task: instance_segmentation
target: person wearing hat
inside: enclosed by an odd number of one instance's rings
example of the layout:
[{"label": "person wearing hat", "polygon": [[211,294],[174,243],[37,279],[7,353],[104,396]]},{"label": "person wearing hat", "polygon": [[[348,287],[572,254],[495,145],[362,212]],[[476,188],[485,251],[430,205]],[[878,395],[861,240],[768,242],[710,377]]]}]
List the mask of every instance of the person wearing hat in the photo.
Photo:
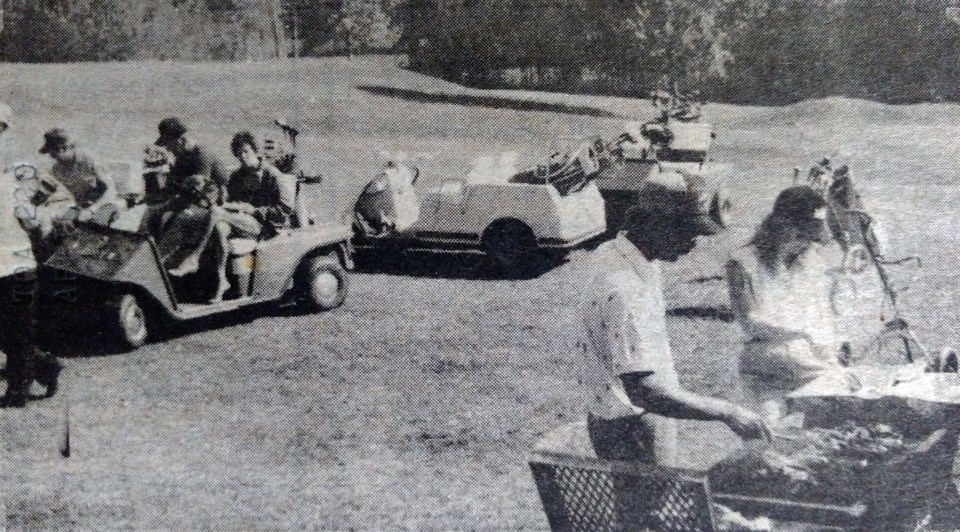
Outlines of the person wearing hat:
[{"label": "person wearing hat", "polygon": [[628,213],[625,228],[617,237],[592,251],[588,259],[597,273],[581,295],[583,303],[580,313],[587,334],[578,344],[578,355],[583,363],[580,382],[587,400],[586,430],[593,452],[603,460],[636,460],[678,467],[677,418],[722,422],[743,439],[770,439],[769,431],[758,414],[722,399],[699,395],[681,387],[672,354],[666,327],[666,311],[659,262],[674,262],[694,249],[697,237],[705,233],[696,218],[679,209],[635,209]]},{"label": "person wearing hat", "polygon": [[74,142],[63,129],[55,128],[44,134],[44,143],[39,152],[50,156],[55,161],[51,171],[52,177],[68,191],[78,206],[82,209],[80,219],[87,218],[101,206],[116,201],[116,194],[112,180],[90,154],[78,150]]},{"label": "person wearing hat", "polygon": [[835,246],[827,226],[827,204],[822,195],[808,186],[795,186],[784,190],[776,198],[772,211],[765,219],[747,245],[734,251],[726,266],[729,295],[734,316],[748,337],[740,362],[741,373],[770,381],[773,396],[780,395],[773,383],[780,383],[785,390],[793,389],[827,371],[838,369],[849,354],[849,344],[838,336],[834,298],[838,295],[837,282],[841,269],[832,265],[831,248]]},{"label": "person wearing hat", "polygon": [[[0,329],[0,350],[6,357],[5,372],[6,388],[0,400],[0,408],[24,407],[29,397],[30,386],[35,381],[46,387],[45,397],[53,397],[58,390],[59,376],[63,367],[55,356],[38,348],[36,335],[37,323],[36,295],[38,274],[35,268],[16,268],[12,272],[6,271],[0,277],[0,315],[2,322]],[[0,101],[0,136],[12,125],[12,109]]]},{"label": "person wearing hat", "polygon": [[26,230],[45,240],[55,239],[59,234],[58,227],[77,221],[89,221],[99,209],[108,205],[114,205],[118,203],[113,181],[90,155],[79,151],[70,137],[63,129],[55,128],[44,133],[44,141],[38,153],[49,155],[54,160],[54,164],[50,172],[49,179],[43,179],[44,194],[33,201],[38,204],[36,214],[33,220],[20,220]]},{"label": "person wearing hat", "polygon": [[158,126],[159,135],[154,144],[164,148],[173,155],[174,161],[169,170],[167,176],[168,190],[166,191],[167,197],[177,193],[176,189],[180,187],[188,177],[199,175],[205,177],[221,188],[221,192],[218,198],[218,203],[222,203],[224,199],[224,189],[228,181],[228,174],[225,167],[219,159],[209,151],[195,142],[184,123],[178,117],[170,117],[161,121]]}]

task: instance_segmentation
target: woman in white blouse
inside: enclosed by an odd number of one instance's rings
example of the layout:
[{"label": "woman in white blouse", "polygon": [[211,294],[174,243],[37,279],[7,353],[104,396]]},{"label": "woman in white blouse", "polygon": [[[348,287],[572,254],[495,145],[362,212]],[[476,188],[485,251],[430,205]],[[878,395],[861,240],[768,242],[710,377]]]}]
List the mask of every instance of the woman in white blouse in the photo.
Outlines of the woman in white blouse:
[{"label": "woman in white blouse", "polygon": [[783,190],[777,198],[772,212],[763,222],[748,245],[735,251],[726,268],[732,310],[737,320],[749,338],[741,358],[741,369],[743,373],[768,377],[783,381],[792,387],[810,380],[825,371],[838,368],[849,347],[837,334],[837,316],[834,299],[837,294],[837,280],[842,271],[831,266],[830,246],[834,246],[826,224],[827,206],[822,196],[807,186],[798,186]]}]

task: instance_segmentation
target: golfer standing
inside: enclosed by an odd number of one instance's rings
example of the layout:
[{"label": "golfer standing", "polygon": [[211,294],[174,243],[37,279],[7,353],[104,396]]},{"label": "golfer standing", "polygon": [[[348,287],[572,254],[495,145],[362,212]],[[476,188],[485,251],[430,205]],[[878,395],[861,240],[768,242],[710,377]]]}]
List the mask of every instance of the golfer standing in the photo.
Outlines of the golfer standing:
[{"label": "golfer standing", "polygon": [[[30,386],[35,380],[46,387],[46,397],[52,397],[56,392],[62,366],[55,357],[38,349],[36,345],[37,316],[36,311],[37,269],[17,268],[12,271],[2,271],[0,279],[0,349],[6,357],[6,390],[0,400],[0,407],[24,407],[28,398]],[[0,101],[0,139],[12,124],[12,112],[9,106]]]}]

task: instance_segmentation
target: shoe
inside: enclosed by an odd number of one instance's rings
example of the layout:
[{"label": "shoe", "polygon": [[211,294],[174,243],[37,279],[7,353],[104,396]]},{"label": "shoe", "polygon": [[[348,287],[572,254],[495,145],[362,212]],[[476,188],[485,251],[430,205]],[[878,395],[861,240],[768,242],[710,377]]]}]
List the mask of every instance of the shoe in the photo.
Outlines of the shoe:
[{"label": "shoe", "polygon": [[51,398],[58,392],[58,382],[60,374],[64,367],[57,359],[51,359],[36,378],[37,382],[46,387],[45,398]]},{"label": "shoe", "polygon": [[944,373],[957,373],[960,368],[960,360],[959,362],[957,352],[952,349],[946,348],[942,353],[942,363],[940,371]]},{"label": "shoe", "polygon": [[168,274],[175,277],[180,277],[198,271],[199,267],[199,257],[195,255],[192,255],[183,260],[178,267],[168,270]]}]

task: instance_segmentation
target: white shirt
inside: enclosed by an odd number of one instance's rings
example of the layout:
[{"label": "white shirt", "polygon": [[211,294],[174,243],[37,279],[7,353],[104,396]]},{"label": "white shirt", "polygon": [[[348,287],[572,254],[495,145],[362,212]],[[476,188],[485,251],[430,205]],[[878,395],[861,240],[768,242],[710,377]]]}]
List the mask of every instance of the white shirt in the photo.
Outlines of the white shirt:
[{"label": "white shirt", "polygon": [[587,337],[581,348],[585,356],[582,384],[590,413],[598,417],[609,418],[642,414],[642,410],[630,402],[618,377],[622,374],[636,372],[658,375],[659,381],[679,387],[667,333],[661,275],[659,267],[645,258],[636,247],[622,235],[598,247],[592,254],[597,275],[586,288],[581,314]]},{"label": "white shirt", "polygon": [[775,271],[771,271],[759,263],[753,247],[749,246],[735,251],[727,265],[728,284],[733,311],[744,332],[759,346],[762,342],[765,346],[745,351],[740,367],[747,373],[769,374],[787,379],[805,380],[814,374],[838,366],[836,357],[839,343],[836,327],[837,317],[833,310],[832,299],[835,294],[835,278],[828,273],[828,263],[820,246],[812,246],[795,260],[789,268],[779,263]]}]

